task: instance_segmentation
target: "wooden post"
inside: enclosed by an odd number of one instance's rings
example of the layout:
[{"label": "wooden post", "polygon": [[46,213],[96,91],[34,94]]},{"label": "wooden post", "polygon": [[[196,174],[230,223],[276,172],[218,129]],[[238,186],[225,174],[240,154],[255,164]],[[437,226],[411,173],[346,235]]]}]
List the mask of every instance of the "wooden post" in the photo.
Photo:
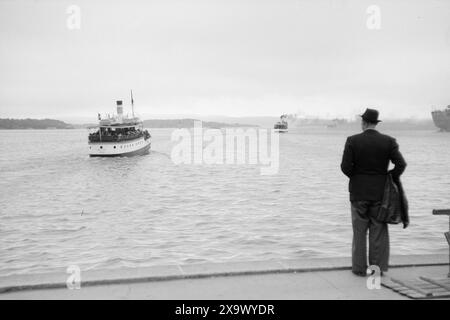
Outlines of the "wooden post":
[{"label": "wooden post", "polygon": [[432,214],[435,215],[445,215],[449,216],[449,232],[446,232],[445,234],[447,241],[449,245],[449,271],[448,276],[450,279],[450,209],[444,209],[442,210],[433,210]]}]

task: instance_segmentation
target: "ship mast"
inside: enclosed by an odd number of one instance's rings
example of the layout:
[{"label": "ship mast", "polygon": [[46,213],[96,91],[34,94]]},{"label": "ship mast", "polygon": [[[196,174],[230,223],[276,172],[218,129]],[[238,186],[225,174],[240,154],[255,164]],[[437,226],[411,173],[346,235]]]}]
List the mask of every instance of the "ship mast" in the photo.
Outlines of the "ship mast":
[{"label": "ship mast", "polygon": [[131,102],[132,112],[133,120],[135,116],[134,113],[134,103],[132,89],[131,92]]}]

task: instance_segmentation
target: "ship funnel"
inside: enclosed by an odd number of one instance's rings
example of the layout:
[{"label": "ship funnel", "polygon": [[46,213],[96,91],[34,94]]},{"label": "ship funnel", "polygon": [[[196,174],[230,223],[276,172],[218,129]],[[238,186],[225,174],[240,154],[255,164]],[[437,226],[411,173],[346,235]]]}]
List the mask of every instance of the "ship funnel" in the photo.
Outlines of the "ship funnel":
[{"label": "ship funnel", "polygon": [[123,101],[120,100],[116,101],[117,109],[118,121],[121,122],[122,122],[123,118],[123,107],[122,102]]}]

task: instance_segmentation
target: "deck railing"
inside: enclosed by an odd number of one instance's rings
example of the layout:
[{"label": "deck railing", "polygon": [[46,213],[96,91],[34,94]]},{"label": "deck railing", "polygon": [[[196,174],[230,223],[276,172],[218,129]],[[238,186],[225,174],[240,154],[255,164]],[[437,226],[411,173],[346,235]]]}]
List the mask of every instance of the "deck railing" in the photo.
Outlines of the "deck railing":
[{"label": "deck railing", "polygon": [[444,233],[444,234],[449,245],[449,270],[448,277],[450,277],[450,209],[441,209],[437,210],[433,210],[432,214],[435,215],[445,215],[449,216],[449,231]]},{"label": "deck railing", "polygon": [[89,141],[92,142],[118,142],[131,140],[145,136],[146,135],[143,132],[135,134],[119,135],[108,135],[104,134],[100,136],[101,135],[95,134],[90,134],[89,137]]}]

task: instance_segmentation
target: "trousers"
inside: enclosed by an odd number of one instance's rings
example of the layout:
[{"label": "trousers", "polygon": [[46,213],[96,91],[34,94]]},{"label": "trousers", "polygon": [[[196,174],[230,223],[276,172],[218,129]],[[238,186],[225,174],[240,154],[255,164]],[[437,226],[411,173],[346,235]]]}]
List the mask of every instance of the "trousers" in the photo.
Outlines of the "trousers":
[{"label": "trousers", "polygon": [[379,267],[382,272],[388,271],[390,245],[389,240],[388,226],[386,223],[377,221],[376,216],[381,205],[381,201],[353,201],[351,204],[351,210],[353,234],[352,249],[352,271],[357,272],[366,272],[368,266],[367,261],[367,232],[369,240],[369,250],[368,261],[369,265],[374,265]]}]

